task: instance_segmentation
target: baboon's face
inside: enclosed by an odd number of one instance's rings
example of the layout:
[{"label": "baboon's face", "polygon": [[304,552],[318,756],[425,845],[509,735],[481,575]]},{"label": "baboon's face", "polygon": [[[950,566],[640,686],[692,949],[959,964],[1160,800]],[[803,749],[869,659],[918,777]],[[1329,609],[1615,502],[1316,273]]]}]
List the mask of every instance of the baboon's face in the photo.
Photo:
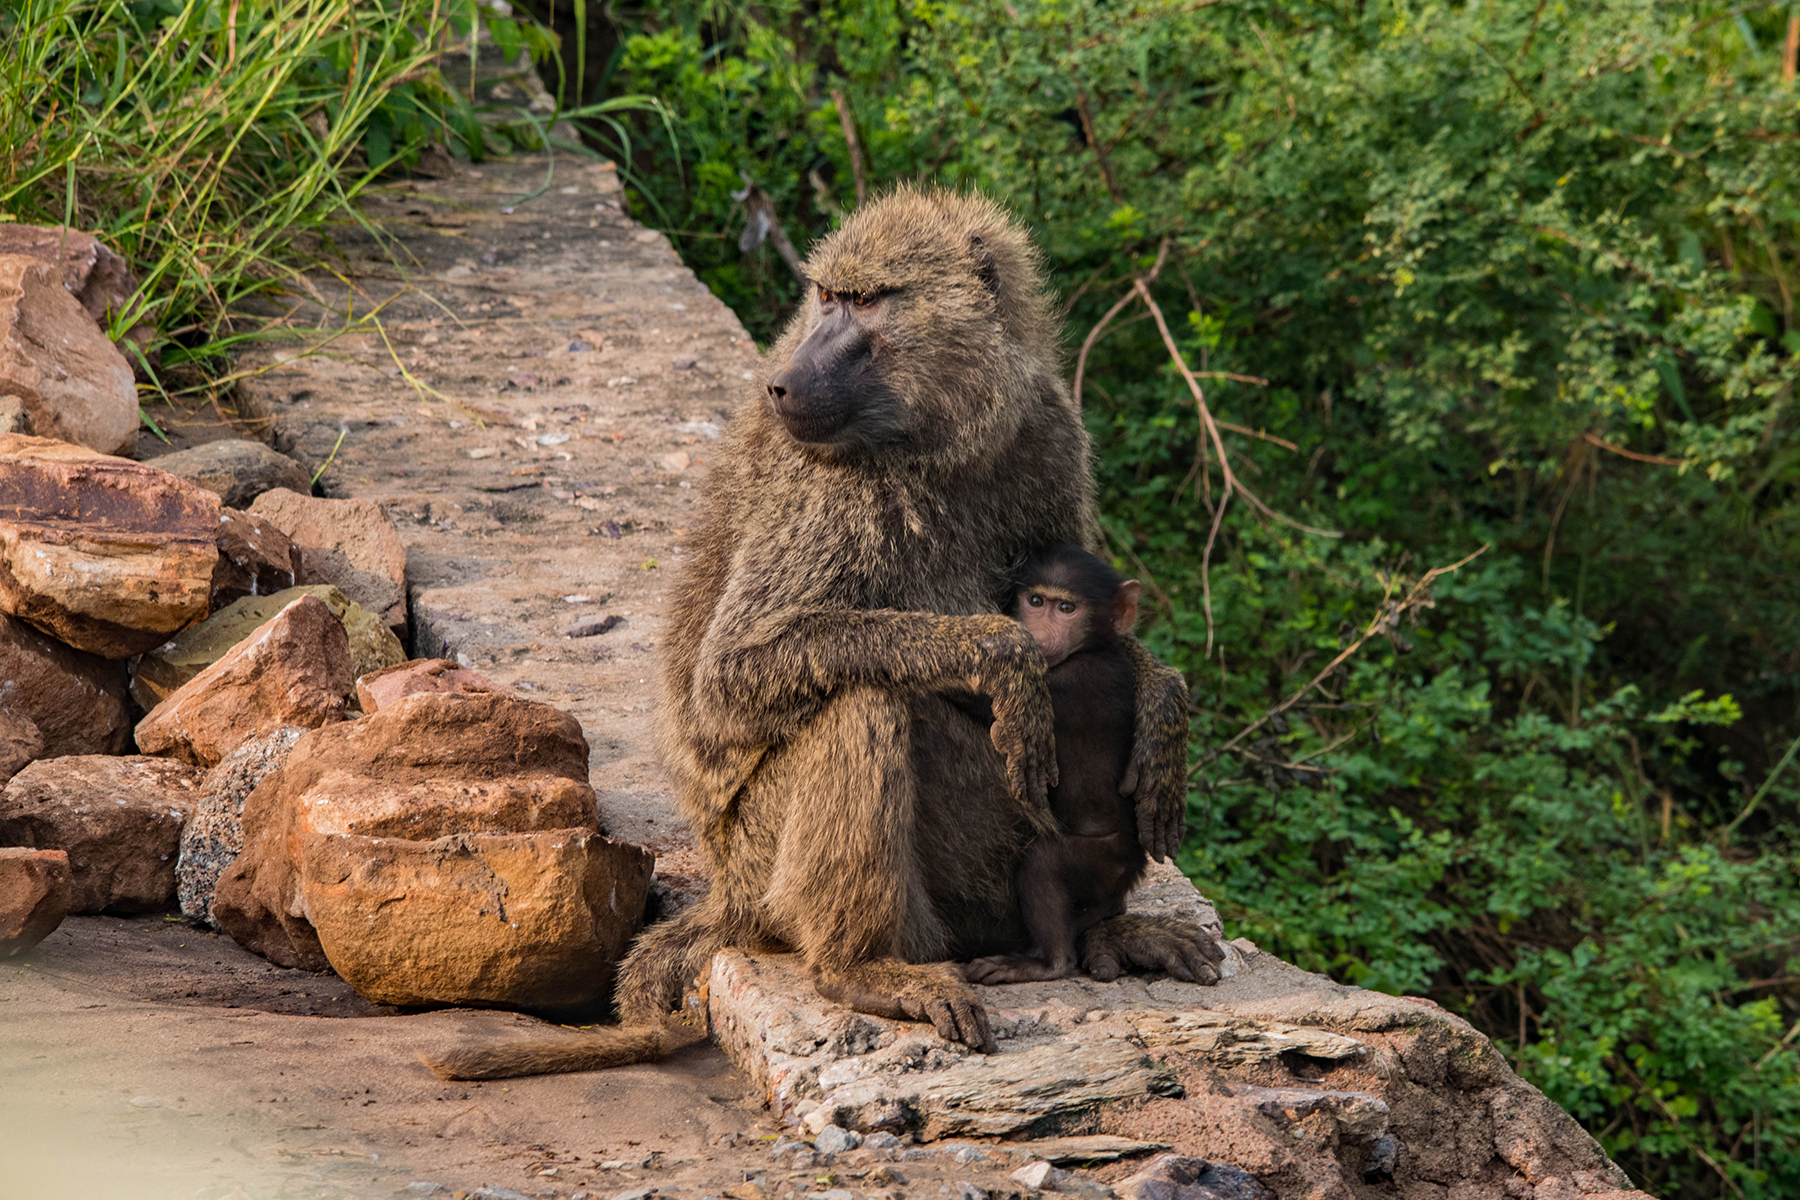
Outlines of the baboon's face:
[{"label": "baboon's face", "polygon": [[812,446],[878,445],[893,431],[902,417],[902,404],[882,365],[883,332],[893,309],[890,290],[844,292],[818,287],[819,320],[783,368],[768,381],[769,405],[793,439]]}]

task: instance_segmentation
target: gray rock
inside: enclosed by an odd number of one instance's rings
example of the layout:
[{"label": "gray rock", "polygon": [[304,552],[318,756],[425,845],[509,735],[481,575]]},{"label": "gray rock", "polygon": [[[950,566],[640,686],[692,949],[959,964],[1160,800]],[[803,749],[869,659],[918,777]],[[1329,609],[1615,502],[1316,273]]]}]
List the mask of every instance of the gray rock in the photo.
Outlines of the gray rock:
[{"label": "gray rock", "polygon": [[646,1200],[656,1192],[656,1188],[640,1188],[622,1192],[615,1195],[611,1200]]},{"label": "gray rock", "polygon": [[284,488],[300,493],[310,493],[310,479],[300,464],[260,442],[234,439],[207,443],[156,458],[151,464],[218,494],[226,506],[239,509],[247,508],[259,495],[276,488]]},{"label": "gray rock", "polygon": [[1154,1159],[1140,1172],[1120,1182],[1115,1192],[1126,1200],[1276,1200],[1276,1194],[1247,1172],[1231,1164],[1211,1162],[1202,1158],[1165,1154]]},{"label": "gray rock", "polygon": [[973,1147],[964,1146],[957,1149],[951,1155],[953,1161],[960,1165],[966,1165],[972,1163],[983,1161],[988,1157],[984,1152]]},{"label": "gray rock", "polygon": [[1051,1189],[1068,1175],[1047,1161],[1039,1161],[1030,1164],[1012,1173],[1010,1178],[1030,1190],[1042,1190]]},{"label": "gray rock", "polygon": [[178,900],[184,915],[216,927],[212,912],[214,893],[220,875],[235,860],[243,845],[242,813],[245,800],[267,775],[283,766],[303,729],[290,726],[251,740],[238,747],[205,776],[193,815],[183,827],[176,870]]},{"label": "gray rock", "polygon": [[987,1200],[987,1191],[967,1181],[957,1181],[954,1185],[952,1194],[956,1200]]},{"label": "gray rock", "polygon": [[407,1189],[411,1194],[423,1196],[430,1195],[442,1190],[442,1185],[436,1182],[424,1181],[415,1181],[407,1183]]},{"label": "gray rock", "polygon": [[480,1187],[470,1193],[471,1200],[532,1200],[532,1198],[514,1190],[497,1187]]},{"label": "gray rock", "polygon": [[893,1149],[898,1147],[902,1144],[899,1138],[893,1134],[886,1131],[878,1131],[865,1135],[862,1140],[862,1147],[869,1149]]},{"label": "gray rock", "polygon": [[861,1143],[862,1139],[858,1134],[835,1125],[828,1125],[817,1134],[814,1145],[819,1153],[841,1153],[856,1149]]}]

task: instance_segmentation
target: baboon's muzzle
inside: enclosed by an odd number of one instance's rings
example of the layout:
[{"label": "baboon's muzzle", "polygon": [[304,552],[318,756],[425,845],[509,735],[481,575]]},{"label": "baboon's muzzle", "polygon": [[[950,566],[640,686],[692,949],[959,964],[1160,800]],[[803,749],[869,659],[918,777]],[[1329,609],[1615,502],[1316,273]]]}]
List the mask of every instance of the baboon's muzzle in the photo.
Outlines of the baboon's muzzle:
[{"label": "baboon's muzzle", "polygon": [[812,444],[840,443],[864,438],[893,421],[894,398],[880,371],[874,355],[874,339],[860,323],[845,314],[835,314],[822,321],[803,342],[786,365],[768,381],[770,405],[793,439]]}]

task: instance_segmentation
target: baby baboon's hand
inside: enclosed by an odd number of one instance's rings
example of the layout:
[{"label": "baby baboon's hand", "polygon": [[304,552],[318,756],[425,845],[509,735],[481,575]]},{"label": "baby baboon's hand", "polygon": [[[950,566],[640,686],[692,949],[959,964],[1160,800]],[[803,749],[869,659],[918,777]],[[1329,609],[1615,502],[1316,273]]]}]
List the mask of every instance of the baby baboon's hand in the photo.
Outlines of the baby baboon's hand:
[{"label": "baby baboon's hand", "polygon": [[1043,656],[1032,636],[1021,626],[1007,618],[996,618],[993,625],[976,639],[983,656],[975,681],[975,690],[990,698],[994,719],[990,731],[991,742],[1005,760],[1009,788],[1020,803],[1037,808],[1047,807],[1047,790],[1059,782],[1054,749],[1054,725]]}]

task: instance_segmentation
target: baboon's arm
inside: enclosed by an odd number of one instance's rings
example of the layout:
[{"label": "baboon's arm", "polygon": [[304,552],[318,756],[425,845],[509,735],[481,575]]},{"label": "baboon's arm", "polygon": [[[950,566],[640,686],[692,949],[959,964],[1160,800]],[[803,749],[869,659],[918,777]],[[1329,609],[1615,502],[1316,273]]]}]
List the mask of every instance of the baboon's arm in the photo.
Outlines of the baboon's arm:
[{"label": "baboon's arm", "polygon": [[1126,638],[1125,644],[1133,664],[1136,693],[1136,721],[1132,758],[1119,792],[1134,797],[1140,841],[1145,851],[1158,863],[1175,854],[1184,838],[1187,796],[1187,745],[1189,729],[1187,689],[1181,673],[1161,663],[1136,639]]},{"label": "baboon's arm", "polygon": [[848,608],[803,610],[762,619],[753,624],[723,623],[711,630],[703,643],[694,680],[694,697],[708,724],[725,741],[751,745],[774,745],[803,723],[833,694],[845,688],[872,687],[895,692],[973,691],[990,699],[993,709],[992,743],[1005,759],[1009,786],[1021,803],[1044,807],[1048,788],[1057,782],[1052,713],[1042,653],[1023,625],[997,614],[962,616]]}]

